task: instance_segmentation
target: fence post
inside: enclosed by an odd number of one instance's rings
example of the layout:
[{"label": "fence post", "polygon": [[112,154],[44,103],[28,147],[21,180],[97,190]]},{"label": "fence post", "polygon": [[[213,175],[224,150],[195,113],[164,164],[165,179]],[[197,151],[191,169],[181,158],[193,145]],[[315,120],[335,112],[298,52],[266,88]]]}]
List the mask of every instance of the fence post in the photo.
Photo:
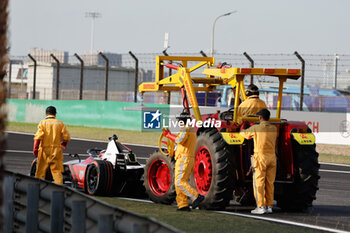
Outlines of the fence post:
[{"label": "fence post", "polygon": [[[171,100],[171,92],[169,92],[171,91],[167,92],[168,97],[167,100],[167,104],[170,104]],[[163,54],[166,56],[170,56],[169,55],[166,50],[167,49],[163,50]],[[170,77],[172,74],[172,69],[170,68],[168,69],[169,75]],[[172,62],[173,61],[169,61],[170,65]]]},{"label": "fence post", "polygon": [[52,54],[49,55],[56,61],[56,100],[60,99],[59,98],[59,81],[60,75],[59,77],[60,72],[59,74],[60,68],[60,63],[58,59]]},{"label": "fence post", "polygon": [[72,232],[75,233],[85,233],[86,231],[86,202],[84,201],[73,201],[72,204]]},{"label": "fence post", "polygon": [[109,61],[107,57],[101,52],[99,52],[99,55],[104,59],[106,63],[105,70],[105,101],[109,100],[108,99],[108,79],[109,65]]},{"label": "fence post", "polygon": [[50,233],[63,233],[64,215],[64,192],[62,191],[53,191],[51,197],[51,205],[50,224]]},{"label": "fence post", "polygon": [[[254,68],[254,61],[245,51],[243,54],[249,61],[251,65],[251,68]],[[254,79],[253,75],[250,75],[250,84],[253,84],[253,79]]]},{"label": "fence post", "polygon": [[13,231],[14,209],[14,187],[15,181],[14,177],[9,176],[5,176],[3,186],[3,190],[2,190],[4,194],[3,209],[4,213],[3,218],[4,216],[3,222],[4,224],[2,229],[4,233],[12,233]]},{"label": "fence post", "polygon": [[10,59],[9,63],[9,67],[8,82],[8,98],[11,98],[11,84],[12,68],[12,62]]},{"label": "fence post", "polygon": [[133,224],[133,226],[132,233],[149,233],[149,225],[144,223],[145,224],[140,224],[137,223]]},{"label": "fence post", "polygon": [[26,218],[26,232],[29,233],[34,232],[38,232],[38,217],[39,199],[40,185],[37,183],[30,183],[29,185],[28,183],[27,195],[27,199]]},{"label": "fence post", "polygon": [[200,53],[203,57],[207,57],[207,56],[204,51],[201,50]]},{"label": "fence post", "polygon": [[135,104],[137,101],[137,97],[138,83],[138,72],[139,74],[138,62],[139,62],[136,56],[130,51],[129,52],[129,53],[135,61],[135,78],[134,93],[134,100]]},{"label": "fence post", "polygon": [[32,98],[35,99],[36,97],[36,75],[37,65],[37,61],[30,55],[32,54],[28,54],[28,57],[34,62],[33,77],[33,94]]},{"label": "fence post", "polygon": [[297,51],[295,51],[294,54],[301,62],[301,78],[300,95],[300,103],[299,110],[302,111],[303,111],[303,107],[304,91],[304,80],[305,76],[304,78],[305,70],[305,61]]},{"label": "fence post", "polygon": [[[208,93],[206,90],[205,95],[205,106],[207,106],[208,102]],[[207,57],[207,56],[201,49],[200,53],[203,57]]]},{"label": "fence post", "polygon": [[337,89],[337,79],[338,67],[338,63],[339,57],[335,52],[334,57],[334,89]]},{"label": "fence post", "polygon": [[113,231],[113,220],[112,215],[108,214],[102,214],[98,216],[98,232],[101,233],[112,233]]},{"label": "fence post", "polygon": [[83,76],[84,66],[84,62],[80,56],[76,53],[73,55],[79,60],[81,64],[80,65],[80,81],[79,96],[79,100],[82,100],[83,92]]}]

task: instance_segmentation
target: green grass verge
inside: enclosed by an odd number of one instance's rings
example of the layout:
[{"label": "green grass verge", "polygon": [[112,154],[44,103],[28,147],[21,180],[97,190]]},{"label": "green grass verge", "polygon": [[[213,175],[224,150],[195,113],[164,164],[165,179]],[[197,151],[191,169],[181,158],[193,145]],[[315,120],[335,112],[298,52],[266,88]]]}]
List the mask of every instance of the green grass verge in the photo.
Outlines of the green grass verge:
[{"label": "green grass verge", "polygon": [[[108,137],[112,136],[113,134],[117,134],[120,141],[126,143],[130,143],[156,146],[157,145],[160,134],[159,132],[140,132],[124,130],[115,129],[97,128],[87,127],[69,126],[68,124],[67,128],[71,135],[71,137],[88,139],[103,140],[107,141]],[[319,158],[319,162],[335,163],[346,164],[350,164],[350,156],[343,155],[333,154],[320,153]],[[37,124],[8,122],[6,130],[10,131],[14,131],[31,133],[35,133],[37,128]]]},{"label": "green grass verge", "polygon": [[[160,134],[159,132],[142,132],[114,129],[101,128],[85,127],[66,125],[67,129],[72,137],[79,138],[99,140],[107,141],[110,136],[116,134],[121,142],[128,143],[140,144],[145,145],[157,145]],[[27,123],[22,123],[8,122],[6,129],[8,131],[13,131],[31,133],[35,133],[37,129],[37,124]]]},{"label": "green grass verge", "polygon": [[319,161],[322,162],[330,163],[345,164],[350,164],[350,156],[334,154],[320,153],[319,154]]},{"label": "green grass verge", "polygon": [[129,211],[154,218],[166,224],[171,225],[180,230],[190,233],[209,233],[218,232],[222,233],[231,232],[257,232],[261,233],[282,232],[286,233],[299,232],[319,232],[315,230],[304,228],[258,220],[251,219],[202,210],[194,210],[190,212],[180,212],[176,211],[177,206],[173,206],[151,203],[146,203],[115,198],[103,197],[97,198],[112,205],[120,207]]}]

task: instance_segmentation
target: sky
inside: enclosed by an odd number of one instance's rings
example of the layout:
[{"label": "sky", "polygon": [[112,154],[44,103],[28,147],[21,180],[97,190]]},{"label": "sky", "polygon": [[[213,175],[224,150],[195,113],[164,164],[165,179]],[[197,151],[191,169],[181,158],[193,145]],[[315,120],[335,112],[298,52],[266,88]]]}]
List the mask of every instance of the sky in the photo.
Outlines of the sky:
[{"label": "sky", "polygon": [[94,50],[118,53],[126,53],[130,51],[137,53],[159,53],[164,50],[164,34],[169,32],[169,53],[196,52],[202,50],[209,53],[211,42],[212,25],[216,17],[225,13],[236,10],[238,12],[218,19],[215,28],[215,43],[214,48],[217,53],[241,53],[245,51],[249,53],[292,53],[296,51],[303,54],[350,54],[350,1],[346,0],[231,0],[215,1],[203,0],[199,1],[183,0],[170,1],[165,0],[73,0],[11,0],[9,9],[10,17],[9,31],[10,43],[10,54],[15,56],[28,54],[30,48],[54,49],[67,51],[71,54],[90,51],[91,33],[91,19],[85,17],[85,12],[99,12],[103,16],[95,20],[94,45]]}]

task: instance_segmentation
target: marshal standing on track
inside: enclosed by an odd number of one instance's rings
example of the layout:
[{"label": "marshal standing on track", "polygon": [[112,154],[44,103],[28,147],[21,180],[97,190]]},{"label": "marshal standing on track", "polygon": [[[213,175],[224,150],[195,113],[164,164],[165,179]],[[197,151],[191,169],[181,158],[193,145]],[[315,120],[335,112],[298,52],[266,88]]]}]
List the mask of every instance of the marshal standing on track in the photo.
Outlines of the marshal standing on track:
[{"label": "marshal standing on track", "polygon": [[241,131],[240,133],[244,138],[249,139],[254,138],[254,155],[252,155],[252,160],[253,180],[254,194],[257,204],[257,208],[251,211],[251,213],[256,214],[272,213],[272,209],[274,197],[274,184],[276,173],[276,155],[275,151],[277,135],[277,128],[269,123],[270,113],[268,109],[263,109],[257,113],[259,117],[260,124],[251,126],[250,128]]},{"label": "marshal standing on track", "polygon": [[62,149],[66,149],[67,144],[70,140],[70,136],[63,122],[56,119],[56,108],[52,106],[48,106],[46,110],[46,118],[39,123],[37,132],[34,137],[34,144],[33,153],[36,158],[37,156],[37,167],[35,177],[45,179],[47,169],[50,168],[54,182],[61,185],[63,184],[63,178],[62,174],[63,170],[63,156]]},{"label": "marshal standing on track", "polygon": [[195,152],[196,142],[197,138],[196,133],[193,128],[189,126],[185,126],[187,121],[191,119],[189,115],[183,112],[177,118],[184,126],[178,135],[171,134],[171,132],[166,128],[163,132],[163,136],[168,138],[177,144],[177,148],[175,152],[175,157],[176,161],[175,168],[175,179],[176,199],[179,211],[190,211],[188,201],[188,197],[192,199],[192,208],[194,209],[198,207],[200,203],[204,200],[204,196],[200,195],[195,189],[188,184],[190,176],[193,172],[195,160]]},{"label": "marshal standing on track", "polygon": [[256,85],[252,84],[250,84],[247,88],[245,93],[247,97],[247,99],[239,105],[238,109],[237,116],[240,117],[247,115],[256,115],[256,113],[263,109],[267,109],[265,102],[259,98],[259,89]]}]

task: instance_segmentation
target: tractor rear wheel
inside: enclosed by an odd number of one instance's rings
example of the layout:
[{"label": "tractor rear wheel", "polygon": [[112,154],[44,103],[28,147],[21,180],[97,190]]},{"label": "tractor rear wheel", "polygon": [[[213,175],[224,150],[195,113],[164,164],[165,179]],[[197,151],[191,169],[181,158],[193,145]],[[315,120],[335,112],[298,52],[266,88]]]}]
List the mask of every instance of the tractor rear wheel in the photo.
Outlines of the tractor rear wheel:
[{"label": "tractor rear wheel", "polygon": [[233,176],[232,167],[228,158],[227,145],[220,134],[216,129],[211,129],[201,133],[197,139],[197,144],[195,152],[196,156],[193,177],[193,182],[197,190],[200,194],[205,196],[205,200],[201,203],[200,207],[206,209],[224,209],[232,198],[233,188],[232,181],[233,183]]},{"label": "tractor rear wheel", "polygon": [[113,181],[113,165],[109,161],[101,160],[95,160],[87,169],[85,177],[85,191],[91,195],[107,195],[111,192]]},{"label": "tractor rear wheel", "polygon": [[310,145],[308,146],[304,145],[300,145],[295,141],[293,141],[294,164],[294,168],[295,180],[293,184],[284,184],[283,189],[283,194],[277,197],[276,198],[277,202],[277,206],[285,210],[296,211],[301,211],[305,210],[312,205],[312,201],[316,199],[316,193],[318,189],[319,171],[318,154],[315,149],[315,145]]},{"label": "tractor rear wheel", "polygon": [[174,173],[175,165],[175,161],[169,157],[159,152],[154,152],[149,158],[146,163],[144,170],[144,184],[146,192],[151,200],[156,203],[169,204],[169,205],[173,203],[176,197],[175,186],[174,181],[175,177]]}]

